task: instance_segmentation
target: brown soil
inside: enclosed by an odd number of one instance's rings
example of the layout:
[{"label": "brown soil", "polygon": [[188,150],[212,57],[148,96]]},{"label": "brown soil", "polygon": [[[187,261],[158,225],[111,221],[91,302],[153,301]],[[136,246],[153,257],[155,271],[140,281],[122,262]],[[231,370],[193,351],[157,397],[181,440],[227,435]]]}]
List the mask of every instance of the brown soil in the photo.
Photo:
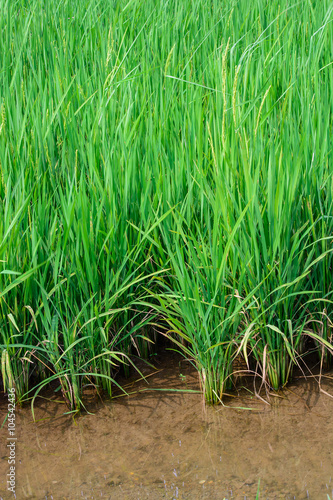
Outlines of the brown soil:
[{"label": "brown soil", "polygon": [[[174,356],[164,361],[157,357],[154,361],[159,371],[144,381],[128,383],[127,391],[135,393],[127,397],[120,397],[112,401],[102,400],[92,391],[88,394],[88,409],[95,414],[84,414],[77,418],[63,415],[66,405],[55,402],[61,399],[58,392],[48,391],[36,405],[37,423],[33,423],[30,407],[17,410],[16,489],[17,499],[75,500],[80,499],[206,499],[255,499],[260,479],[260,499],[300,499],[327,500],[327,493],[333,500],[333,399],[319,392],[316,377],[296,381],[283,392],[270,398],[270,406],[245,389],[236,397],[226,398],[225,407],[204,407],[201,394],[151,391],[136,392],[143,389],[199,389],[196,373],[188,363]],[[1,429],[0,496],[3,500],[14,497],[6,491],[6,476],[8,469],[6,444],[8,433],[6,425]],[[323,378],[323,388],[333,395],[333,373]],[[7,403],[3,397],[0,408],[1,415],[5,415]],[[143,368],[146,374],[154,370]],[[231,407],[242,407],[251,409],[235,409]]]}]

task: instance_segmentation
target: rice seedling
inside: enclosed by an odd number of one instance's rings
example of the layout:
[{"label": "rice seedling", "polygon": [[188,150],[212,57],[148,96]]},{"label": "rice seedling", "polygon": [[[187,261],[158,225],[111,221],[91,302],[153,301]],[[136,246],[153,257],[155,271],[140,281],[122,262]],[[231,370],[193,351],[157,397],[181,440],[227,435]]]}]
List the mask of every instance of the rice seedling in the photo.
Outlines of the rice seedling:
[{"label": "rice seedling", "polygon": [[[221,398],[227,388],[231,388],[232,363],[236,349],[235,339],[239,324],[239,313],[244,301],[239,304],[237,287],[242,281],[235,279],[240,266],[238,254],[235,252],[231,255],[232,234],[226,246],[219,245],[219,225],[217,221],[203,233],[200,229],[199,223],[195,225],[195,233],[181,213],[175,213],[175,228],[170,234],[161,228],[164,245],[169,255],[172,274],[169,281],[162,286],[159,294],[153,294],[160,306],[155,308],[163,315],[168,326],[166,335],[173,340],[184,355],[190,359],[198,371],[204,395],[208,402],[215,403]],[[238,230],[236,224],[234,231]]]}]

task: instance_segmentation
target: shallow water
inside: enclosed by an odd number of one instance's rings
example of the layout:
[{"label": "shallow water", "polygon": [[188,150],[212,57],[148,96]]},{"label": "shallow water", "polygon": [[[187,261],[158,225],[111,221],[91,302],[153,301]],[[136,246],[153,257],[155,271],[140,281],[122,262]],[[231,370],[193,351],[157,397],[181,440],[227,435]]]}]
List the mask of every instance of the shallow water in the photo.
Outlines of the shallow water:
[{"label": "shallow water", "polygon": [[[157,358],[156,366],[161,370],[148,378],[149,384],[140,381],[128,385],[127,392],[135,392],[129,397],[120,397],[111,403],[91,394],[88,407],[95,415],[86,414],[74,420],[69,416],[62,416],[66,406],[57,402],[40,399],[36,407],[37,424],[33,422],[29,407],[17,411],[16,490],[18,499],[149,499],[254,499],[260,478],[260,499],[304,499],[327,500],[327,493],[333,498],[333,399],[320,393],[315,378],[297,381],[277,397],[270,396],[271,405],[266,404],[244,389],[237,398],[228,398],[225,403],[228,407],[204,407],[200,394],[149,391],[136,392],[144,388],[159,388],[198,389],[197,376],[189,364],[176,358],[163,362]],[[8,471],[6,448],[7,428],[1,429],[0,499],[14,498],[6,490],[6,475]],[[333,395],[333,373],[324,379],[323,387]],[[45,395],[59,401],[59,394],[50,392]],[[5,414],[6,403],[3,399],[0,413]],[[230,406],[252,408],[252,410],[236,410]]]}]

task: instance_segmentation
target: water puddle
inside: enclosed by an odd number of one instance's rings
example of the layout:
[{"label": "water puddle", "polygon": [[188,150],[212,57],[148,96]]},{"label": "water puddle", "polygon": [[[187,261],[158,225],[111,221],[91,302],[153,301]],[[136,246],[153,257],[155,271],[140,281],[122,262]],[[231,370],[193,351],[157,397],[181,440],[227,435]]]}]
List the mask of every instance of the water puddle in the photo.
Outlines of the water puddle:
[{"label": "water puddle", "polygon": [[[29,406],[17,411],[16,488],[18,499],[70,500],[75,499],[201,499],[254,499],[260,478],[260,499],[304,499],[327,500],[327,494],[333,499],[333,399],[319,393],[315,377],[297,381],[278,397],[272,397],[270,406],[244,390],[237,398],[228,398],[226,403],[229,407],[204,407],[200,394],[150,391],[134,393],[129,397],[120,397],[111,403],[92,395],[88,407],[95,415],[85,414],[74,420],[69,416],[62,416],[64,405],[51,401],[40,399],[36,407],[37,423],[33,423]],[[196,374],[189,364],[175,357],[159,365],[160,371],[149,378],[149,385],[143,382],[128,384],[128,393],[145,388],[199,389]],[[0,499],[14,498],[6,490],[6,475],[8,471],[5,442],[7,438],[7,429],[1,429]],[[333,374],[325,379],[323,387],[333,395]],[[1,416],[5,413],[6,403],[1,401]],[[229,406],[250,408],[253,410],[236,410]],[[55,400],[60,399],[58,395],[50,393]]]}]

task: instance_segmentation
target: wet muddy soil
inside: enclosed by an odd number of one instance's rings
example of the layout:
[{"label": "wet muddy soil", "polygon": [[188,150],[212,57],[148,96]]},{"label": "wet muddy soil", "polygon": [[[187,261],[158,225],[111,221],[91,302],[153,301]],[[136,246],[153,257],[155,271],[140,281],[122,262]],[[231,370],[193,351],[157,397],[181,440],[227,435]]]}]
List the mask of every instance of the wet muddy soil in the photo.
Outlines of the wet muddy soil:
[{"label": "wet muddy soil", "polygon": [[[92,391],[88,392],[87,407],[94,414],[83,414],[77,418],[62,414],[67,410],[58,393],[50,391],[38,400],[35,408],[36,424],[32,419],[30,406],[17,410],[16,433],[16,499],[72,500],[81,499],[185,499],[192,500],[255,499],[260,479],[260,499],[298,499],[327,500],[327,494],[333,499],[333,399],[319,392],[316,376],[294,381],[285,391],[270,397],[270,405],[255,397],[250,386],[235,397],[226,398],[224,407],[204,407],[200,393],[184,393],[170,390],[199,390],[197,374],[189,363],[174,355],[166,360],[158,357],[154,360],[157,371],[143,367],[145,374],[152,374],[145,381],[124,382],[129,396],[119,397],[112,401],[101,399]],[[6,442],[8,433],[6,426],[1,429],[0,499],[14,498],[7,490],[6,477],[8,470]],[[324,377],[322,387],[333,395],[333,372]],[[6,400],[2,398],[0,409],[2,422],[6,411]]]}]

